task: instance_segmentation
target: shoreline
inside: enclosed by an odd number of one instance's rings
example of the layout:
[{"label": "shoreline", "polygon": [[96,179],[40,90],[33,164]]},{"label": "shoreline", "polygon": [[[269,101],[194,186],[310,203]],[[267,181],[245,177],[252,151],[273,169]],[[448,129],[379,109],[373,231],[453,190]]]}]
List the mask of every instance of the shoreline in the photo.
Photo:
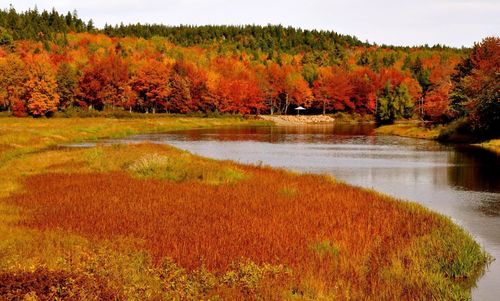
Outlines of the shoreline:
[{"label": "shoreline", "polygon": [[498,139],[492,139],[488,141],[481,143],[475,144],[471,144],[474,146],[481,147],[481,148],[489,150],[496,153],[498,155],[500,155],[500,138]]},{"label": "shoreline", "polygon": [[421,139],[432,140],[437,140],[437,139],[442,128],[441,126],[430,129],[420,126],[420,123],[415,122],[411,123],[411,122],[405,123],[402,122],[393,124],[389,125],[383,125],[375,129],[375,133],[378,135],[387,135],[404,137]]},{"label": "shoreline", "polygon": [[[429,140],[440,141],[439,136],[441,132],[445,127],[441,126],[437,126],[429,129],[421,126],[417,123],[397,123],[390,125],[384,125],[379,127],[374,130],[377,135],[389,135],[412,138]],[[481,148],[500,155],[500,138],[496,139],[492,139],[481,143],[473,143],[461,142],[475,147]]]},{"label": "shoreline", "polygon": [[[440,294],[453,290],[462,297],[468,296],[468,287],[461,287],[460,276],[475,280],[478,276],[477,272],[485,266],[481,261],[488,257],[475,241],[460,227],[447,218],[420,205],[410,202],[400,201],[369,189],[363,189],[337,182],[334,180],[317,175],[294,175],[284,170],[279,169],[240,164],[203,158],[179,150],[173,147],[164,147],[152,145],[135,145],[114,147],[110,146],[98,146],[86,149],[56,150],[49,147],[64,142],[68,143],[84,140],[90,140],[108,137],[121,136],[159,131],[165,131],[192,128],[197,128],[205,126],[236,126],[251,123],[237,119],[227,120],[223,122],[215,120],[182,118],[168,121],[170,122],[164,124],[165,120],[117,120],[107,119],[65,120],[31,120],[25,119],[5,122],[0,120],[0,130],[5,127],[13,130],[10,136],[0,141],[0,150],[3,142],[16,142],[20,156],[10,157],[0,169],[0,178],[5,179],[0,186],[1,195],[6,196],[16,195],[25,188],[32,193],[24,195],[27,199],[34,195],[37,200],[33,206],[38,206],[38,193],[44,194],[50,203],[53,195],[56,199],[59,194],[51,194],[58,189],[49,189],[55,187],[66,180],[73,181],[73,186],[89,180],[91,185],[82,185],[77,192],[82,193],[92,189],[92,185],[97,185],[102,181],[107,181],[106,174],[117,181],[112,181],[99,188],[115,187],[119,192],[124,186],[120,184],[130,180],[132,185],[125,185],[125,187],[134,187],[134,185],[144,185],[153,181],[159,185],[161,179],[154,178],[157,174],[153,173],[153,178],[143,178],[138,180],[127,177],[123,173],[133,172],[150,177],[149,170],[160,167],[164,164],[171,164],[163,158],[170,156],[181,159],[180,164],[167,169],[175,177],[184,177],[186,169],[188,171],[187,175],[193,179],[199,179],[199,174],[197,168],[207,166],[215,173],[213,178],[208,178],[209,184],[197,183],[191,184],[187,183],[171,184],[173,188],[181,188],[193,185],[206,188],[204,195],[218,192],[220,187],[217,181],[231,179],[230,185],[243,185],[238,183],[248,181],[255,181],[248,189],[259,186],[261,174],[271,176],[270,183],[287,179],[278,190],[273,191],[273,196],[284,201],[298,197],[305,199],[313,198],[315,204],[319,201],[326,200],[316,194],[314,189],[309,189],[307,194],[303,195],[297,187],[305,181],[311,181],[309,187],[313,187],[317,184],[323,187],[323,193],[338,193],[339,202],[344,200],[347,212],[360,214],[364,212],[370,215],[369,205],[373,202],[394,211],[395,216],[400,216],[389,223],[383,222],[384,216],[369,218],[374,224],[383,223],[378,226],[383,227],[396,222],[405,223],[407,218],[415,218],[415,224],[410,223],[406,226],[411,229],[415,228],[415,233],[410,236],[410,241],[400,245],[393,242],[393,247],[400,250],[387,258],[383,257],[377,257],[376,253],[371,253],[370,249],[362,251],[378,260],[391,259],[392,264],[384,268],[388,276],[394,277],[394,281],[400,281],[399,275],[402,262],[413,262],[409,272],[413,272],[413,280],[408,282],[396,282],[396,284],[411,288],[409,284],[418,280],[425,284],[420,290],[434,291],[434,286],[440,286]],[[30,265],[32,261],[39,262],[47,262],[49,268],[67,270],[72,271],[73,267],[61,264],[60,262],[66,262],[64,258],[68,248],[72,250],[74,243],[88,238],[78,231],[72,232],[70,238],[60,237],[58,233],[51,230],[45,235],[51,235],[47,241],[47,236],[39,237],[35,229],[31,229],[29,233],[23,229],[19,229],[15,226],[17,222],[26,219],[25,212],[20,208],[16,207],[2,200],[0,204],[0,233],[6,232],[6,238],[17,242],[17,248],[10,251],[13,256],[17,255],[16,250],[25,250],[29,254],[38,254],[31,249],[32,240],[42,247],[46,244],[51,245],[55,243],[63,248],[54,247],[48,251],[42,252],[34,258],[28,257],[25,265]],[[350,235],[345,235],[342,241],[339,237],[340,244],[336,246],[336,240],[322,240],[312,247],[314,251],[319,253],[321,260],[324,256],[336,258],[340,255],[342,260],[349,261],[350,247],[355,249],[356,243],[351,244],[347,239]],[[113,264],[113,268],[121,269],[123,265],[129,265],[127,257],[123,257],[119,250],[110,245],[110,254],[115,254],[107,259],[109,264]],[[348,215],[340,215],[340,233],[351,233],[356,224],[356,220],[351,220]],[[436,226],[432,226],[427,234],[419,232],[419,223],[425,220],[432,221]],[[91,256],[102,256],[93,254],[92,248],[99,247],[100,243],[84,241],[82,249],[86,252],[90,252]],[[454,260],[467,260],[471,265],[461,270],[453,270]],[[436,270],[428,267],[438,264],[435,260],[452,255],[452,261],[440,263],[444,266]],[[30,181],[39,181],[41,185],[24,186],[20,184],[26,179]],[[115,219],[108,218],[95,220],[99,223],[104,223],[102,227],[106,230],[107,222]],[[457,273],[456,278],[447,278],[441,269],[450,270],[446,273]],[[369,198],[371,202],[353,202],[356,198],[361,196]],[[360,271],[364,271],[363,258],[361,257],[353,263],[359,264]],[[150,267],[150,262],[144,265],[140,265],[140,269],[156,271],[154,267]],[[380,287],[389,292],[399,294],[397,288],[387,287]],[[123,275],[116,272],[114,281],[121,283]],[[304,279],[304,281],[313,280],[322,285],[327,284],[318,278]],[[466,254],[461,251],[464,247],[473,249],[472,254]],[[435,277],[441,278],[440,284],[428,282]],[[60,203],[50,204],[48,207],[40,207],[39,210],[47,210]],[[52,260],[56,252],[63,259],[63,261]],[[252,195],[259,193],[267,193],[267,189],[257,189]],[[77,262],[80,268],[86,270],[85,261]],[[99,198],[100,193],[96,193],[84,199]],[[262,270],[264,268],[253,263],[252,269]],[[25,235],[29,235],[26,246],[21,238]],[[396,227],[393,234],[397,242],[399,236]],[[432,257],[427,256],[427,252],[432,252],[439,255]],[[358,208],[362,203],[369,207],[362,210]],[[349,270],[350,265],[345,265],[345,272],[357,272]],[[346,200],[344,190],[351,194],[350,198]],[[133,276],[138,278],[151,277],[141,274]],[[136,262],[134,253],[126,254]],[[47,170],[57,173],[47,177]],[[60,178],[60,181],[50,182],[53,177]],[[49,181],[50,188],[45,189],[45,181]],[[69,195],[76,192],[69,190],[63,192]],[[155,275],[152,279],[148,278],[153,283],[158,280]],[[84,209],[88,202],[84,201],[80,206]],[[93,182],[93,177],[98,177],[101,181]],[[308,266],[303,267],[308,271],[313,273],[315,269],[309,270]],[[349,278],[338,278],[342,281],[350,281]],[[156,194],[150,194],[151,199],[157,198]],[[339,294],[345,293],[340,285]],[[274,266],[268,266],[273,271],[278,268]],[[92,246],[90,251],[86,249],[87,244]],[[176,266],[174,273],[183,267]],[[32,187],[40,187],[42,192],[38,191]],[[358,233],[362,238],[366,238],[364,233]],[[338,218],[339,214],[332,214],[333,218]],[[49,220],[49,223],[56,219],[58,215],[54,215],[54,219]],[[357,294],[363,294],[363,290],[358,290]],[[337,271],[334,264],[331,271]],[[85,227],[84,223],[75,228]],[[83,138],[81,133],[89,133]],[[119,211],[127,215],[127,210]],[[241,201],[245,201],[247,197],[243,196]],[[191,193],[187,193],[187,197],[191,197]],[[422,227],[425,225],[430,226],[426,223],[422,223]],[[151,189],[144,189],[143,191],[151,191]],[[284,209],[289,208],[294,209],[286,205]],[[60,222],[66,222],[69,220],[65,219]],[[243,271],[248,267],[242,266]],[[137,216],[128,216],[133,219]],[[5,150],[10,153],[10,148]],[[77,218],[71,221],[81,220]],[[382,246],[374,246],[375,249]],[[240,273],[237,269],[234,273]],[[215,274],[209,277],[217,277]],[[99,276],[100,271],[95,273]],[[334,201],[331,205],[337,204]],[[73,208],[72,203],[69,209]],[[99,201],[104,203],[104,199]],[[114,205],[119,206],[119,202]],[[367,240],[367,244],[372,240]],[[77,243],[77,247],[82,245]],[[118,260],[124,258],[122,262]],[[272,210],[268,212],[277,212]],[[193,194],[193,198],[197,195]],[[190,277],[188,273],[186,277]],[[288,226],[283,228],[288,229]],[[418,293],[418,290],[413,292]]]},{"label": "shoreline", "polygon": [[281,125],[285,126],[290,125],[307,125],[314,124],[331,123],[335,122],[335,119],[329,116],[325,115],[258,115],[258,119],[272,122],[277,125]]}]

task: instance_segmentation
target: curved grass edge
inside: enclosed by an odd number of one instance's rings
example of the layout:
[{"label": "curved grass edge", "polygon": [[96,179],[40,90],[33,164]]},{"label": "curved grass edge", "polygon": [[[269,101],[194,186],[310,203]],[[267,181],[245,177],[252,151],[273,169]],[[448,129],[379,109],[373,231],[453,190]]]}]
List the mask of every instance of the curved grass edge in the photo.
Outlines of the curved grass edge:
[{"label": "curved grass edge", "polygon": [[[398,123],[390,125],[384,125],[379,127],[375,129],[375,135],[388,135],[404,137],[411,138],[431,140],[441,141],[442,139],[443,133],[447,131],[446,127],[440,125],[431,127],[425,127],[420,123]],[[484,149],[494,153],[500,156],[500,139],[492,139],[487,141],[479,143],[474,143],[470,144],[470,145]],[[446,142],[446,138],[442,141]],[[464,142],[467,143],[466,139]]]},{"label": "curved grass edge", "polygon": [[381,126],[375,129],[375,133],[378,135],[390,135],[404,137],[421,139],[434,140],[438,138],[442,128],[441,126],[430,128],[426,128],[417,123],[395,123],[397,124],[385,125]]},{"label": "curved grass edge", "polygon": [[[55,232],[39,232],[15,226],[22,214],[19,209],[0,202],[0,236],[5,237],[0,244],[0,269],[4,271],[28,271],[35,272],[40,267],[55,271],[79,272],[93,275],[97,277],[108,276],[108,284],[121,292],[138,296],[145,290],[152,294],[155,289],[165,284],[159,275],[160,271],[152,265],[151,260],[147,254],[134,248],[116,246],[116,241],[94,246],[88,241],[81,237],[67,233]],[[432,233],[418,238],[391,260],[391,264],[383,272],[383,279],[390,281],[398,280],[428,290],[430,298],[440,298],[452,300],[470,299],[470,289],[492,259],[473,239],[468,233],[448,218],[433,212],[415,203],[391,200],[410,211],[416,211],[439,216],[441,227]],[[171,266],[175,275],[182,275],[183,283],[178,285],[181,292],[193,287],[199,287],[190,292],[194,295],[206,293],[207,285],[211,287],[222,280],[205,271],[200,270],[202,280],[184,271],[181,267]],[[289,299],[312,297],[319,299],[333,297],[326,292],[320,293],[311,292],[308,296],[298,295],[292,290],[281,295]],[[0,177],[22,177],[31,174],[25,170],[18,170],[19,174],[15,175],[6,170],[4,165],[0,170]],[[16,165],[15,159],[23,160],[38,153],[31,152],[14,159],[6,165]],[[247,271],[261,271],[263,267],[247,262],[250,267],[243,267]],[[83,266],[77,267],[76,258],[82,258]],[[50,153],[50,149],[37,149],[39,153]],[[9,194],[19,190],[10,188]],[[417,279],[411,276],[416,273],[420,275]],[[249,283],[238,283],[246,288]],[[289,271],[284,266],[282,271]],[[111,267],[116,270],[108,272]],[[38,253],[39,257],[32,256]],[[209,160],[216,163],[220,161]],[[242,273],[233,271],[238,275]]]},{"label": "curved grass edge", "polygon": [[[427,289],[429,293],[428,299],[437,300],[471,300],[471,290],[475,287],[477,282],[484,274],[491,263],[497,259],[492,256],[476,241],[472,235],[461,226],[457,224],[448,216],[441,214],[413,201],[389,197],[386,201],[393,202],[411,212],[423,213],[437,217],[441,226],[429,234],[419,237],[399,254],[391,258],[391,265],[383,273],[391,277],[387,279],[398,279],[405,283]],[[358,189],[367,191],[385,197],[389,196],[370,188],[357,187]],[[420,273],[425,276],[420,279],[421,283],[414,283],[415,279],[410,276],[414,273]],[[334,177],[325,174],[324,177],[339,182]],[[395,296],[385,296],[390,299]]]}]

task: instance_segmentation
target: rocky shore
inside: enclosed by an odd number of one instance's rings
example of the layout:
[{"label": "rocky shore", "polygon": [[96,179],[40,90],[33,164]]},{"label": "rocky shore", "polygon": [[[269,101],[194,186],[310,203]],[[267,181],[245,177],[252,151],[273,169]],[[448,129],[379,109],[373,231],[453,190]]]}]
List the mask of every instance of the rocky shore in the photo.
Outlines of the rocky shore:
[{"label": "rocky shore", "polygon": [[260,119],[273,122],[278,125],[294,125],[309,124],[326,123],[330,123],[335,121],[335,119],[329,116],[321,115],[260,115]]}]

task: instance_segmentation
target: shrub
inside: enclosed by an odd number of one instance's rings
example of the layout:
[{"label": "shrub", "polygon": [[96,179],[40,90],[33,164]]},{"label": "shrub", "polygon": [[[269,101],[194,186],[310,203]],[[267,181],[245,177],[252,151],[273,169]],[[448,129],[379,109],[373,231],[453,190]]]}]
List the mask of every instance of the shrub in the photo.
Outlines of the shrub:
[{"label": "shrub", "polygon": [[33,272],[0,272],[0,298],[8,300],[80,300],[110,300],[119,299],[120,295],[107,287],[98,279],[92,278],[88,276],[74,274],[62,271],[50,271],[46,269],[38,269]]}]

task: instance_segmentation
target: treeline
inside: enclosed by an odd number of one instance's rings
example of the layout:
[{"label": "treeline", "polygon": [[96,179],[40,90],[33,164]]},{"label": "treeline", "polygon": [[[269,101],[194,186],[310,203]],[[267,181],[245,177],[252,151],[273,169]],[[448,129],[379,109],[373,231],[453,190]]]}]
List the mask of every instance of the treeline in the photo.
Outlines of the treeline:
[{"label": "treeline", "polygon": [[[235,27],[227,26],[185,27],[185,34],[177,36],[175,30],[160,26],[148,33],[139,31],[155,26],[132,26],[106,27],[110,35],[87,32],[96,31],[91,24],[85,24],[75,15],[30,11],[19,14],[12,8],[0,14],[1,33],[0,42],[0,110],[12,111],[17,115],[50,116],[53,112],[73,109],[98,110],[109,108],[140,112],[170,112],[174,113],[209,112],[248,114],[288,114],[298,105],[306,107],[310,113],[327,113],[342,112],[374,115],[377,120],[384,123],[403,118],[416,117],[441,123],[447,123],[457,119],[466,119],[471,128],[486,133],[494,133],[498,126],[498,68],[499,38],[488,38],[468,51],[440,47],[430,48],[421,47],[413,48],[370,46],[347,40],[330,49],[325,48],[329,43],[304,42],[307,35],[314,41],[329,36],[333,41],[339,37],[332,33],[320,32],[316,35],[306,31],[286,29],[279,26],[257,27]],[[251,46],[248,37],[254,37],[254,42],[263,39],[280,46],[271,51],[264,51],[264,45]],[[19,29],[35,18],[38,25],[27,31]],[[43,26],[46,35],[31,35]],[[300,47],[314,47],[309,51],[299,51]],[[127,35],[147,37],[154,34],[151,38],[131,37]],[[155,34],[172,35],[162,38]]]},{"label": "treeline", "polygon": [[102,32],[110,36],[123,37],[130,36],[148,38],[155,36],[165,37],[175,44],[183,46],[204,45],[221,44],[232,45],[240,50],[260,50],[266,53],[274,51],[292,53],[296,53],[310,51],[341,51],[344,47],[355,46],[368,46],[368,44],[362,42],[355,37],[347,35],[343,35],[330,31],[304,30],[291,27],[286,27],[279,25],[272,25],[262,26],[256,25],[234,26],[218,26],[214,25],[200,26],[169,26],[158,24],[137,24],[125,25],[121,24],[116,26],[106,25]]},{"label": "treeline", "polygon": [[92,20],[86,22],[79,18],[76,11],[60,14],[54,9],[50,11],[34,9],[23,12],[17,12],[12,6],[8,9],[0,10],[0,25],[6,33],[11,35],[13,40],[24,39],[31,39],[39,41],[55,41],[55,34],[73,32],[99,32],[114,37],[135,37],[150,38],[154,36],[166,37],[173,43],[182,46],[221,44],[233,44],[242,49],[253,50],[289,52],[295,52],[317,50],[332,50],[336,47],[361,46],[368,46],[353,36],[339,34],[332,31],[305,30],[277,25],[260,26],[256,25],[234,26],[191,26],[187,25],[175,26],[169,26],[158,24],[105,25],[103,29],[95,28]]},{"label": "treeline", "polygon": [[77,12],[62,14],[58,12],[54,9],[50,11],[44,10],[40,12],[37,8],[23,12],[17,12],[11,5],[9,9],[0,10],[0,42],[4,44],[16,40],[30,40],[41,41],[45,43],[57,41],[56,34],[74,32],[94,32],[95,30],[92,20],[85,22],[79,18]]},{"label": "treeline", "polygon": [[[52,42],[46,47],[40,42],[22,40],[3,47],[0,56],[0,97],[3,110],[13,110],[18,114],[46,115],[55,110],[64,110],[69,107],[78,107],[101,110],[107,107],[121,107],[129,110],[143,112],[168,112],[185,113],[197,111],[247,114],[266,113],[288,114],[295,106],[302,105],[313,111],[326,113],[340,111],[373,114],[377,113],[381,120],[411,116],[416,102],[424,93],[431,94],[447,81],[459,58],[452,55],[447,58],[436,52],[417,52],[408,54],[375,48],[353,48],[342,63],[326,66],[309,61],[307,54],[284,54],[272,59],[264,55],[255,58],[243,52],[222,54],[215,50],[176,46],[165,39],[111,38],[101,34],[65,34],[67,41],[64,45]],[[385,109],[393,111],[385,117],[382,113]],[[399,103],[393,106],[385,105],[386,98],[389,103]]]},{"label": "treeline", "polygon": [[[307,30],[279,25],[269,25],[265,26],[255,25],[234,26],[222,25],[192,26],[188,25],[170,26],[159,24],[127,24],[111,25],[107,24],[102,28],[96,28],[92,20],[85,21],[79,18],[76,11],[61,14],[54,9],[50,11],[44,10],[40,11],[36,8],[21,12],[16,11],[11,5],[8,9],[0,10],[0,24],[2,37],[14,40],[28,39],[45,42],[55,42],[61,40],[55,36],[61,33],[78,32],[102,33],[114,37],[139,37],[148,39],[157,36],[166,38],[174,44],[182,46],[207,45],[222,45],[240,50],[253,51],[258,50],[271,55],[275,52],[295,53],[317,51],[337,52],[337,55],[341,55],[345,48],[356,46],[372,46],[367,42],[362,42],[357,37],[324,30]],[[432,46],[424,45],[419,48],[432,50],[453,49],[440,44]],[[409,49],[409,47],[399,47],[382,45],[383,48]]]}]

